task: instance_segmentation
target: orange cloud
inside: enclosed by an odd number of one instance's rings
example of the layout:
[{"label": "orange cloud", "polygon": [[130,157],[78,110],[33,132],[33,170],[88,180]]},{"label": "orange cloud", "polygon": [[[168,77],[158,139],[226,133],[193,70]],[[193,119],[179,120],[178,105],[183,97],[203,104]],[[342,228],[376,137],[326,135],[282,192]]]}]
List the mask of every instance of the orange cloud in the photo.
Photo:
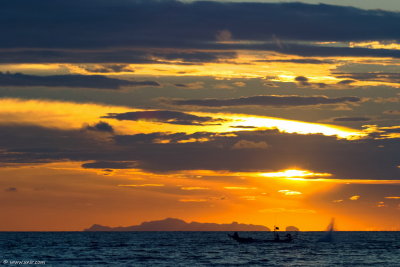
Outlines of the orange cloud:
[{"label": "orange cloud", "polygon": [[297,191],[287,190],[279,190],[278,192],[283,194],[287,196],[301,195],[302,193]]}]

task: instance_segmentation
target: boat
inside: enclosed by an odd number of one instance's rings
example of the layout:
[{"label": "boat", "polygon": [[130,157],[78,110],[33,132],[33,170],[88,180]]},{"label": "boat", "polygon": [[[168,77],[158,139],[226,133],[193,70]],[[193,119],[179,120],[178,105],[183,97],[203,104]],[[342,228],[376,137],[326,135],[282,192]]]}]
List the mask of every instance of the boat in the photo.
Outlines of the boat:
[{"label": "boat", "polygon": [[293,239],[291,235],[289,234],[286,235],[286,239],[280,239],[276,234],[274,239],[265,239],[267,240],[261,239],[255,239],[251,237],[240,237],[237,232],[234,232],[234,234],[228,234],[228,236],[239,243],[289,243],[293,241]]},{"label": "boat", "polygon": [[229,234],[227,235],[231,238],[240,243],[250,243],[257,242],[257,239],[254,239],[250,237],[239,237],[238,233],[236,231],[233,235]]}]

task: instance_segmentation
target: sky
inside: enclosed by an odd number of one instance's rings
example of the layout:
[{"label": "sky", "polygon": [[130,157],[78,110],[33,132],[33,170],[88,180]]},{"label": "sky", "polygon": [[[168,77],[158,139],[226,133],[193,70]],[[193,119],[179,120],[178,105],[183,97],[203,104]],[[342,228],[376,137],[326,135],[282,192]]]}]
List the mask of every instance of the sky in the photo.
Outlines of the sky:
[{"label": "sky", "polygon": [[374,1],[307,1],[292,3],[278,1],[248,2],[184,2],[164,0],[87,0],[75,1],[41,0],[1,1],[0,12],[0,197],[0,231],[79,231],[95,223],[110,226],[126,226],[169,217],[198,222],[262,224],[268,227],[293,225],[305,231],[324,230],[333,217],[339,230],[400,230],[400,31],[400,17],[395,1],[382,1],[378,11]]}]

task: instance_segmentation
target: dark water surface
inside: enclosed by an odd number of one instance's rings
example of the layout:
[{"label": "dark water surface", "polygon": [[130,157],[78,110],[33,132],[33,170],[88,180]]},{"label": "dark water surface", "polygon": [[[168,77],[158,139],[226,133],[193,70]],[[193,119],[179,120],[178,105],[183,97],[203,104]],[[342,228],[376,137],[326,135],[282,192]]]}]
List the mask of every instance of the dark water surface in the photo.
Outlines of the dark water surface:
[{"label": "dark water surface", "polygon": [[[316,242],[325,233],[319,232],[300,232],[297,239],[290,243],[260,243],[240,244],[228,238],[227,232],[0,232],[0,263],[7,265],[16,265],[18,261],[25,261],[18,264],[31,265],[38,264],[50,266],[179,266],[369,266],[400,266],[400,232],[334,232],[334,242]],[[263,239],[272,239],[272,232],[245,232],[240,235]]]}]

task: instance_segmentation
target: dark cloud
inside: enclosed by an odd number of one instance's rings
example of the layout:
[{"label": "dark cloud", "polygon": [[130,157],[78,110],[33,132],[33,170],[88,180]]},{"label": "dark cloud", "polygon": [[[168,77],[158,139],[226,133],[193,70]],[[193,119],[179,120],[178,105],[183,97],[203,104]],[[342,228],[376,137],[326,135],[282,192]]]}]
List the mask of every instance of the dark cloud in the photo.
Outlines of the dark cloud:
[{"label": "dark cloud", "polygon": [[309,79],[307,77],[301,76],[297,76],[295,79],[295,81],[302,82],[302,83],[307,82],[308,82]]},{"label": "dark cloud", "polygon": [[10,188],[6,188],[5,191],[6,192],[17,192],[17,188],[15,187],[8,187]]},{"label": "dark cloud", "polygon": [[396,73],[378,72],[368,72],[366,73],[335,73],[336,77],[363,81],[372,81],[381,82],[396,83],[400,83],[400,73]]},{"label": "dark cloud", "polygon": [[350,85],[352,83],[357,82],[354,80],[347,79],[345,80],[340,81],[336,84],[345,85]]},{"label": "dark cloud", "polygon": [[[107,154],[109,149],[113,148],[113,141],[102,138],[100,142],[96,132],[84,130],[67,130],[49,129],[31,126],[0,126],[0,162],[5,164],[10,163],[38,163],[55,162],[61,160],[88,160],[93,157],[96,159],[101,159],[103,155]],[[4,152],[1,148],[5,148]]]},{"label": "dark cloud", "polygon": [[[0,28],[3,34],[2,47],[58,47],[107,46],[155,44],[159,40],[180,42],[191,41],[214,41],[218,32],[228,30],[234,38],[249,40],[265,40],[274,35],[284,39],[311,40],[351,40],[398,39],[400,35],[396,30],[400,25],[398,13],[373,10],[366,10],[328,5],[310,5],[298,3],[229,3],[207,2],[182,3],[177,1],[137,0],[117,0],[112,2],[87,0],[66,3],[61,1],[43,0],[39,3],[25,0],[3,2],[0,16],[2,20]],[[51,37],[57,35],[57,39]]]},{"label": "dark cloud", "polygon": [[[40,0],[42,1],[16,0],[2,2],[0,12],[1,50],[0,57],[2,62],[36,62],[42,60],[49,62],[146,62],[151,61],[143,51],[129,54],[119,52],[125,48],[170,48],[193,49],[245,49],[278,50],[285,53],[307,56],[347,55],[370,56],[385,56],[400,57],[400,51],[380,49],[313,46],[291,44],[285,40],[316,41],[400,40],[400,17],[399,13],[376,10],[363,10],[355,8],[320,4],[312,5],[297,3],[222,3],[214,1],[203,1],[188,3],[170,0],[165,1],[151,0],[134,0],[96,1],[92,0],[68,1]],[[190,52],[185,55],[173,53],[162,56],[166,59],[185,58],[190,62],[198,62],[204,60],[216,60],[215,57]],[[254,43],[229,43],[230,40],[246,40],[268,42],[264,44]],[[119,51],[103,52],[107,48],[118,48]],[[88,53],[97,49],[98,53]]]},{"label": "dark cloud", "polygon": [[193,81],[195,82],[187,83],[177,83],[173,85],[177,87],[177,88],[192,89],[203,89],[204,87],[204,82],[198,81]]},{"label": "dark cloud", "polygon": [[295,79],[296,83],[297,81],[299,85],[304,86],[308,86],[310,85],[309,80],[307,77],[301,76],[297,76]]},{"label": "dark cloud", "polygon": [[154,143],[158,140],[168,140],[172,138],[176,137],[180,138],[185,137],[185,133],[175,134],[173,136],[169,134],[159,133],[151,133],[150,134],[146,134],[124,135],[118,135],[114,137],[117,144],[124,146],[130,146],[140,144],[150,144]]},{"label": "dark cloud", "polygon": [[140,144],[154,144],[161,143],[161,141],[167,141],[170,143],[178,143],[183,141],[194,140],[203,140],[205,139],[210,140],[214,138],[214,136],[219,136],[217,135],[205,132],[197,132],[192,134],[178,133],[174,133],[172,134],[156,132],[156,133],[145,134],[125,135],[116,135],[114,138],[118,145],[129,146]]},{"label": "dark cloud", "polygon": [[[184,50],[180,52],[160,52],[161,49],[153,49],[149,48],[145,50],[125,49],[109,49],[95,50],[85,49],[73,50],[57,49],[49,50],[27,49],[0,50],[0,63],[67,63],[86,64],[79,66],[91,72],[103,73],[118,72],[135,72],[128,64],[141,64],[162,63],[167,64],[171,61],[174,61],[174,64],[184,64],[188,65],[205,63],[210,62],[217,62],[223,60],[236,58],[236,52],[202,51],[184,51],[194,49],[202,49],[205,47],[199,46],[191,47],[180,47]],[[102,66],[91,66],[85,63],[97,64],[95,63],[109,63]],[[110,64],[115,62],[124,63],[122,64]],[[210,46],[209,48],[217,49],[217,47]]]},{"label": "dark cloud", "polygon": [[394,116],[400,115],[400,110],[389,110],[382,112],[387,115],[396,115]]},{"label": "dark cloud", "polygon": [[[51,50],[27,48],[15,49],[0,49],[0,63],[68,63],[85,64],[90,63],[95,64],[106,63],[139,64],[150,64],[154,63],[165,64],[178,64],[193,65],[210,62],[216,62],[236,57],[236,54],[229,52],[215,52],[215,50],[259,50],[272,51],[281,53],[306,57],[338,57],[342,56],[371,57],[387,57],[400,58],[400,50],[358,48],[321,46],[310,44],[309,45],[296,43],[296,41],[289,41],[290,45],[283,47],[267,42],[263,44],[241,43],[185,42],[178,43],[172,42],[164,42],[161,40],[155,44],[143,44],[147,49],[143,50],[112,48],[98,50],[88,48],[75,50],[71,49],[56,48]],[[168,54],[168,52],[161,53],[156,50],[162,50],[165,48],[173,48],[182,52]],[[197,52],[191,50],[202,50],[201,55]],[[174,60],[182,62],[173,62]]]},{"label": "dark cloud", "polygon": [[86,129],[94,131],[103,132],[113,133],[114,131],[113,127],[109,124],[105,122],[100,121],[100,122],[92,126],[87,126]]},{"label": "dark cloud", "polygon": [[177,53],[173,53],[155,54],[153,55],[155,56],[165,60],[172,61],[182,61],[188,63],[214,62],[218,61],[222,59],[230,59],[235,58],[237,54],[234,52],[181,52]]},{"label": "dark cloud", "polygon": [[333,121],[340,122],[362,122],[369,121],[372,119],[365,117],[337,117],[339,118],[334,118]]},{"label": "dark cloud", "polygon": [[324,60],[309,58],[305,58],[303,59],[296,59],[278,60],[257,60],[257,62],[270,62],[272,63],[277,62],[288,63],[307,64],[331,64],[335,62],[332,60]]},{"label": "dark cloud", "polygon": [[[172,134],[160,133],[133,135],[116,135],[113,139],[107,140],[96,138],[87,131],[63,131],[34,127],[2,126],[0,130],[0,163],[4,164],[17,163],[37,163],[61,161],[91,161],[83,167],[104,169],[137,168],[155,172],[164,172],[186,170],[205,170],[252,171],[275,171],[289,168],[293,166],[318,172],[325,172],[332,173],[333,177],[347,179],[396,179],[400,176],[399,159],[400,143],[398,138],[390,139],[382,139],[383,135],[379,135],[377,140],[371,137],[360,140],[344,140],[316,134],[308,135],[281,133],[276,130],[262,131],[243,131],[226,134],[204,133],[187,134],[183,133]],[[260,149],[256,146],[245,149],[233,149],[238,142],[251,144],[267,144],[266,149]],[[179,142],[182,140],[196,139],[208,139],[208,141]],[[173,140],[168,143],[158,142],[160,138],[164,140]],[[398,129],[387,129],[387,131],[398,132]]]},{"label": "dark cloud", "polygon": [[379,129],[385,133],[400,133],[400,126],[395,126],[393,127],[382,127]]},{"label": "dark cloud", "polygon": [[95,73],[110,73],[129,72],[134,72],[134,70],[127,64],[105,64],[101,65],[83,65],[79,66],[90,72]]},{"label": "dark cloud", "polygon": [[138,112],[115,113],[111,113],[102,118],[110,118],[120,120],[127,120],[136,121],[141,120],[154,121],[173,124],[186,125],[213,125],[218,124],[224,121],[223,119],[216,119],[211,117],[207,117],[198,116],[186,113],[174,111],[136,111]]},{"label": "dark cloud", "polygon": [[18,73],[13,74],[9,73],[0,73],[0,86],[13,86],[22,87],[37,86],[60,87],[92,88],[99,89],[119,89],[123,87],[136,86],[160,86],[159,82],[151,81],[133,81],[110,78],[100,75],[63,75],[41,76],[29,75]]},{"label": "dark cloud", "polygon": [[175,84],[174,85],[174,86],[184,88],[189,87],[185,84],[179,83]]},{"label": "dark cloud", "polygon": [[170,103],[174,105],[182,105],[201,106],[212,107],[235,106],[257,105],[262,106],[274,106],[278,107],[297,106],[317,105],[326,104],[336,104],[350,102],[358,102],[362,99],[352,96],[347,97],[329,98],[325,96],[279,96],[275,95],[267,96],[258,96],[246,97],[227,99],[202,99],[180,100],[170,100]]},{"label": "dark cloud", "polygon": [[387,57],[400,58],[400,50],[380,49],[357,48],[341,47],[328,46],[308,45],[298,44],[294,42],[289,46],[282,48],[278,48],[271,45],[255,45],[247,47],[247,49],[264,50],[269,50],[278,52],[286,54],[297,55],[305,57],[342,57],[348,56],[349,57],[355,56],[356,57]]},{"label": "dark cloud", "polygon": [[134,166],[138,165],[134,162],[127,162],[107,161],[97,161],[95,162],[88,163],[82,164],[83,169],[84,168],[102,169],[106,169],[102,171],[108,172],[112,172],[112,169],[131,169],[136,167]]},{"label": "dark cloud", "polygon": [[[396,167],[399,163],[399,139],[376,140],[369,139],[354,141],[339,140],[333,137],[328,137],[320,135],[304,135],[280,133],[276,131],[264,131],[250,132],[236,132],[234,136],[211,136],[208,142],[181,143],[177,142],[164,144],[158,143],[148,143],[138,142],[138,136],[116,136],[118,145],[128,146],[137,151],[138,167],[151,171],[169,171],[203,169],[238,171],[273,171],[285,169],[291,166],[296,166],[314,171],[331,173],[338,178],[369,179],[393,179],[398,176],[400,169]],[[267,149],[250,148],[241,150],[233,149],[238,142],[243,142],[244,139],[248,142],[268,144]]]},{"label": "dark cloud", "polygon": [[141,51],[122,49],[106,49],[102,50],[78,49],[75,50],[71,49],[67,50],[62,48],[49,50],[47,49],[30,49],[25,48],[21,49],[13,49],[10,51],[6,50],[0,50],[0,63],[86,63],[129,63],[146,64],[156,62],[150,58],[148,54]]},{"label": "dark cloud", "polygon": [[303,76],[298,76],[296,77],[295,77],[294,81],[296,81],[299,86],[302,87],[308,87],[317,88],[321,89],[326,87],[326,84],[324,83],[310,83],[308,78]]}]

